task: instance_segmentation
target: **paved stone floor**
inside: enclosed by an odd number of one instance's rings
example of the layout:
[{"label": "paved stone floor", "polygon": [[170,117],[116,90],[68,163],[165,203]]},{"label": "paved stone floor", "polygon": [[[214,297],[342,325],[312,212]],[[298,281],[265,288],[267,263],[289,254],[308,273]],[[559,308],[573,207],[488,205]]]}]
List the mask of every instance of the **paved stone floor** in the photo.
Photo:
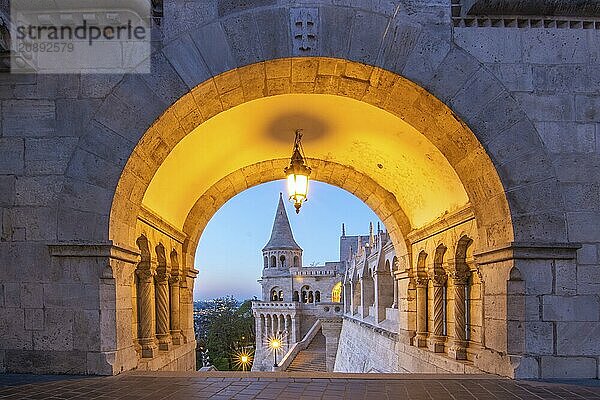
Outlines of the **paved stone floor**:
[{"label": "paved stone floor", "polygon": [[320,375],[301,373],[290,374],[248,373],[127,373],[114,377],[0,375],[0,399],[224,399],[282,399],[304,400],[365,399],[371,400],[400,399],[430,400],[447,399],[452,400],[485,399],[600,399],[600,384],[596,381],[560,382],[543,382],[515,381],[488,376],[410,375],[368,375],[324,374]]}]

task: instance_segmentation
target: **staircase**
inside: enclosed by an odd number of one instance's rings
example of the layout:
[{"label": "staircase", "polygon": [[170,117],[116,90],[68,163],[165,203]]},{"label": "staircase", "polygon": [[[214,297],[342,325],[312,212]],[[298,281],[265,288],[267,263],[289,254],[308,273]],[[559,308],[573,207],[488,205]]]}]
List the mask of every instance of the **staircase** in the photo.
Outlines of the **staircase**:
[{"label": "staircase", "polygon": [[286,371],[297,372],[326,372],[326,347],[325,338],[320,329],[306,349],[299,352],[286,370]]}]

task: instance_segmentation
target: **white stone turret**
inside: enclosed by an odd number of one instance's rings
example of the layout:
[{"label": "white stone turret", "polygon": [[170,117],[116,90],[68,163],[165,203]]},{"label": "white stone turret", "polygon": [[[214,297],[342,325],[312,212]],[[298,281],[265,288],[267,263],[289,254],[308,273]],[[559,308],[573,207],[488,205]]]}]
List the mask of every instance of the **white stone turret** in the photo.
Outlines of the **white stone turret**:
[{"label": "white stone turret", "polygon": [[272,275],[266,270],[273,269],[288,269],[291,267],[300,267],[302,264],[302,249],[297,243],[294,238],[285,208],[281,192],[270,239],[263,249],[264,268],[263,275]]}]

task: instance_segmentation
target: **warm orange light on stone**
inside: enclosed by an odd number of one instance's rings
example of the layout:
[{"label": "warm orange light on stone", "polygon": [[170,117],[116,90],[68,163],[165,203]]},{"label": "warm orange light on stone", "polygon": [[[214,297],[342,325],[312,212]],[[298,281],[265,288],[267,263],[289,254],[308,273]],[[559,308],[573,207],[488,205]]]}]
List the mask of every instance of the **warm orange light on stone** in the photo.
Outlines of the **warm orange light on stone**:
[{"label": "warm orange light on stone", "polygon": [[[394,194],[398,202],[407,215],[413,227],[420,227],[447,212],[456,210],[468,203],[468,197],[456,173],[439,150],[418,131],[399,118],[374,106],[350,98],[328,95],[291,94],[264,98],[245,103],[215,116],[198,127],[175,146],[158,170],[145,193],[143,204],[177,227],[182,228],[186,218],[197,199],[221,178],[245,167],[263,161],[283,158],[289,161],[290,143],[293,138],[293,125],[304,123],[303,145],[310,159],[320,159],[350,166],[355,170],[371,177],[382,187]],[[319,180],[317,172],[311,178]]]}]

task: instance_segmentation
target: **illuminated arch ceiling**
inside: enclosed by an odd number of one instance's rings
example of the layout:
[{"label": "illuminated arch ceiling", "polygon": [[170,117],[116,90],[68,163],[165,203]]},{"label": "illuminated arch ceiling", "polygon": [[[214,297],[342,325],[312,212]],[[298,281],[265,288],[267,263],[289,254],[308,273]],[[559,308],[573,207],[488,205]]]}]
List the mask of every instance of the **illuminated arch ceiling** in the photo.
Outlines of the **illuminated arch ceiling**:
[{"label": "illuminated arch ceiling", "polygon": [[290,157],[295,128],[304,128],[303,144],[308,157],[334,162],[348,166],[372,178],[384,188],[394,194],[410,221],[412,228],[419,228],[448,212],[459,209],[468,203],[468,197],[457,175],[440,151],[415,129],[399,118],[379,108],[350,98],[331,95],[303,94],[289,94],[262,98],[239,105],[217,115],[199,126],[176,145],[155,174],[143,198],[142,204],[176,227],[182,229],[188,215],[198,198],[221,178],[246,166],[267,160]]}]

